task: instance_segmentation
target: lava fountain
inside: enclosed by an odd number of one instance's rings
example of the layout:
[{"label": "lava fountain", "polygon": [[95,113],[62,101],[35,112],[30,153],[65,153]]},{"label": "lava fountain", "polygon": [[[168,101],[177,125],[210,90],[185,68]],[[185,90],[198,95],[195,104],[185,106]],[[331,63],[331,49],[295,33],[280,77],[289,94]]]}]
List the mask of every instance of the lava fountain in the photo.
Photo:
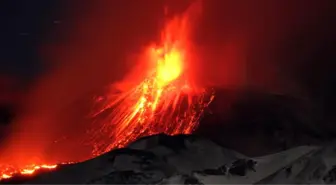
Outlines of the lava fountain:
[{"label": "lava fountain", "polygon": [[[94,147],[93,155],[99,155],[114,148],[122,147],[139,138],[139,137],[162,133],[170,135],[183,134],[190,134],[197,127],[199,120],[205,109],[213,99],[213,93],[196,85],[188,71],[192,70],[190,58],[191,51],[190,44],[190,33],[195,17],[200,15],[201,11],[201,1],[197,1],[188,8],[182,15],[174,17],[168,21],[161,34],[161,43],[150,45],[146,51],[145,58],[146,62],[150,62],[151,69],[146,69],[148,75],[137,85],[125,91],[117,92],[113,86],[106,94],[95,99],[102,105],[93,115],[96,121],[94,124],[101,124],[99,129],[94,128],[91,132],[93,137],[91,143]],[[102,136],[108,138],[109,142],[102,138]]]}]

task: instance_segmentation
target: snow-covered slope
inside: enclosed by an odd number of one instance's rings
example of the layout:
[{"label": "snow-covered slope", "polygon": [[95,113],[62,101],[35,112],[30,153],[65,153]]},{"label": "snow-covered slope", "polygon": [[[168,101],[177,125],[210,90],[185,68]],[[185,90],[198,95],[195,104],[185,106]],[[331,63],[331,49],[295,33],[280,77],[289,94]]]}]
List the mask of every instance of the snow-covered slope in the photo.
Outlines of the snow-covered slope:
[{"label": "snow-covered slope", "polygon": [[209,140],[193,136],[188,136],[182,135],[176,136],[156,135],[140,139],[133,143],[126,148],[115,150],[90,160],[80,163],[67,166],[51,173],[40,175],[26,183],[32,184],[39,183],[54,184],[63,183],[86,184],[170,184],[237,184],[242,183],[246,184],[297,183],[327,183],[334,182],[336,173],[334,167],[336,163],[335,153],[336,149],[333,145],[322,147],[302,146],[279,153],[271,155],[255,158],[250,158],[231,150],[222,147]]}]

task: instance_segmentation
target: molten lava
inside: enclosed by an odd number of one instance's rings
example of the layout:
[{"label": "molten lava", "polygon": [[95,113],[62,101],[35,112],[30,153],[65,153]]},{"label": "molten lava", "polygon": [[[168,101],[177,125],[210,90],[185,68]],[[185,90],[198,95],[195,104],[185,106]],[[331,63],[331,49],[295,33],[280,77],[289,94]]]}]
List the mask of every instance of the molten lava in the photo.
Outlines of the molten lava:
[{"label": "molten lava", "polygon": [[[182,134],[189,134],[196,128],[205,108],[209,105],[213,98],[213,92],[208,92],[202,88],[196,88],[188,73],[191,67],[191,61],[188,61],[190,53],[189,43],[189,36],[192,17],[200,13],[200,4],[193,4],[182,16],[178,16],[169,21],[161,35],[161,44],[149,47],[147,61],[153,63],[153,68],[149,70],[148,76],[138,85],[124,92],[118,93],[110,92],[96,100],[104,105],[94,116],[98,118],[102,119],[101,129],[93,130],[95,138],[93,138],[94,150],[93,155],[99,155],[112,149],[124,146],[141,137],[159,133],[163,133],[171,135]],[[110,142],[100,138],[106,135]]]},{"label": "molten lava", "polygon": [[37,165],[31,164],[33,165],[30,165],[20,169],[21,168],[16,168],[12,166],[2,166],[1,164],[1,173],[0,180],[3,179],[7,179],[12,177],[15,175],[30,175],[35,173],[36,171],[44,169],[48,169],[49,170],[54,169],[58,166],[56,165],[45,165],[47,164],[41,165]]}]

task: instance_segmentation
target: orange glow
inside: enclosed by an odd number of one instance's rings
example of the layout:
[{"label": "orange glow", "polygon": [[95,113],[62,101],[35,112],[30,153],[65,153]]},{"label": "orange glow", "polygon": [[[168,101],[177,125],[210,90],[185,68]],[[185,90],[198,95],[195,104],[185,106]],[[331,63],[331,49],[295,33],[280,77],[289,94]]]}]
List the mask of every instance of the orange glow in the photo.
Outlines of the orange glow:
[{"label": "orange glow", "polygon": [[46,169],[51,170],[57,168],[57,165],[45,165],[47,164],[41,165],[36,165],[32,164],[32,165],[27,166],[23,168],[20,169],[22,170],[16,170],[21,168],[6,167],[2,167],[1,170],[2,170],[1,173],[0,180],[3,179],[8,179],[16,175],[30,175],[34,174],[37,170]]},{"label": "orange glow", "polygon": [[[97,102],[102,103],[103,107],[98,110],[93,116],[98,120],[100,120],[101,128],[92,130],[94,137],[91,143],[95,146],[93,154],[99,155],[112,149],[124,146],[141,137],[159,133],[163,133],[171,135],[182,134],[190,134],[198,125],[199,120],[202,115],[204,110],[213,99],[213,93],[201,88],[194,87],[188,71],[191,67],[191,61],[187,58],[190,54],[190,30],[194,19],[200,12],[201,7],[200,0],[194,4],[183,14],[168,21],[161,35],[161,44],[149,46],[144,61],[153,64],[152,69],[144,69],[149,71],[148,76],[138,85],[126,91],[120,93],[108,92],[105,96],[97,98]],[[107,137],[111,142],[106,143],[102,136]]]},{"label": "orange glow", "polygon": [[[141,137],[161,133],[172,135],[181,134],[190,134],[197,127],[202,114],[214,97],[213,92],[196,86],[191,76],[188,71],[192,70],[192,62],[188,56],[196,54],[191,52],[190,32],[196,16],[199,16],[201,8],[200,0],[190,6],[184,14],[176,16],[169,20],[162,31],[159,43],[148,46],[143,54],[145,56],[143,61],[151,67],[142,70],[146,71],[148,75],[144,77],[140,83],[132,87],[121,92],[110,91],[95,100],[97,104],[103,106],[94,110],[94,115],[93,128],[87,132],[93,137],[87,138],[90,146],[93,146],[92,152],[93,156],[97,156],[116,148],[123,147]],[[9,167],[0,165],[0,179],[7,179],[17,175],[30,175],[41,169],[55,169],[58,165],[35,165],[36,163],[32,165],[21,167]],[[133,81],[124,80],[123,84],[134,84]]]},{"label": "orange glow", "polygon": [[171,82],[175,80],[181,75],[183,68],[183,62],[182,62],[184,59],[182,54],[174,48],[172,48],[171,51],[165,51],[161,49],[154,50],[154,55],[156,54],[155,58],[157,58],[157,74],[156,78],[158,85],[159,88],[163,87]]}]

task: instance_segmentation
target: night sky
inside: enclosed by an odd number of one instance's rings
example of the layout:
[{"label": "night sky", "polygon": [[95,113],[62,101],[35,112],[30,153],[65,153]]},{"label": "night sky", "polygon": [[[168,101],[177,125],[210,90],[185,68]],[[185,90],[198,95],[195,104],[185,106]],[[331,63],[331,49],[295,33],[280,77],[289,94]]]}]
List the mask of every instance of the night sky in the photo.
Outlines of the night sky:
[{"label": "night sky", "polygon": [[45,35],[54,24],[60,24],[57,14],[61,12],[60,5],[62,1],[60,0],[50,0],[46,1],[42,0],[4,0],[0,2],[0,11],[1,31],[0,38],[1,42],[0,49],[1,47],[0,56],[0,68],[2,73],[18,76],[23,80],[30,79],[40,73],[42,70],[41,62],[38,55],[38,45],[45,40]]},{"label": "night sky", "polygon": [[[42,63],[38,54],[38,49],[41,42],[43,42],[45,35],[52,26],[59,23],[57,13],[59,13],[61,1],[55,0],[46,1],[42,0],[4,0],[0,2],[0,20],[1,24],[0,37],[0,79],[1,83],[0,92],[0,120],[1,124],[7,124],[14,116],[18,100],[21,96],[20,92],[26,93],[26,89],[34,80],[37,77],[44,72],[45,67]],[[8,86],[8,81],[14,80],[14,84]]]},{"label": "night sky", "polygon": [[[275,30],[282,30],[287,27],[295,27],[289,23],[298,17],[298,21],[304,22],[305,19],[311,22],[318,20],[320,23],[314,26],[306,27],[301,24],[296,24],[299,26],[298,31],[294,31],[285,38],[286,42],[280,44],[276,50],[287,48],[288,51],[277,52],[276,55],[281,55],[286,57],[287,63],[293,63],[293,60],[310,60],[302,56],[311,53],[318,53],[317,48],[326,47],[330,47],[333,39],[334,35],[333,9],[334,4],[332,0],[323,0],[318,2],[314,0],[302,1],[303,0],[289,1],[284,1],[273,6],[269,2],[262,0],[257,3],[249,3],[246,1],[219,1],[213,0],[208,2],[205,26],[205,33],[203,33],[203,43],[207,42],[216,47],[217,43],[225,40],[226,37],[221,34],[231,34],[226,31],[226,26],[233,27],[240,24],[247,25],[246,20],[237,18],[245,14],[252,13],[254,18],[258,14],[264,16],[265,25],[260,25],[259,27],[266,27],[259,30],[259,32],[267,37],[268,33],[275,33]],[[37,52],[42,43],[48,40],[46,36],[49,32],[53,31],[58,24],[62,24],[61,18],[65,9],[69,8],[69,2],[67,5],[61,0],[2,0],[0,8],[1,30],[0,41],[1,39],[0,65],[1,73],[7,73],[22,76],[24,77],[20,79],[29,79],[44,70]],[[122,9],[129,4],[136,4],[134,3],[122,3],[115,1],[116,3],[109,3],[111,11],[115,9]],[[144,9],[152,12],[159,3],[154,3],[149,0],[145,0],[142,4],[146,3],[149,8],[144,8],[140,7],[139,10]],[[71,16],[82,13],[75,9],[84,4],[93,4],[89,1],[82,1],[74,5]],[[314,20],[314,11],[324,11]],[[312,51],[308,51],[309,45],[319,45]],[[280,65],[287,65],[286,69],[294,70],[294,65],[282,64]],[[266,45],[261,47],[264,53],[274,51],[265,51]],[[293,49],[298,51],[297,54],[289,53]],[[171,0],[172,4],[179,4],[178,1]],[[272,46],[278,44],[274,41],[270,41]],[[252,73],[258,73],[258,70],[252,70]],[[239,28],[247,30],[247,26]],[[275,13],[267,13],[268,8],[270,12],[274,11]],[[277,57],[272,54],[272,60]],[[298,65],[303,62],[294,62]],[[252,66],[257,66],[254,61]],[[104,0],[100,0],[99,2],[104,2]],[[285,25],[283,22],[289,22]],[[279,37],[284,36],[280,34]],[[255,48],[259,46],[252,46]]]}]

